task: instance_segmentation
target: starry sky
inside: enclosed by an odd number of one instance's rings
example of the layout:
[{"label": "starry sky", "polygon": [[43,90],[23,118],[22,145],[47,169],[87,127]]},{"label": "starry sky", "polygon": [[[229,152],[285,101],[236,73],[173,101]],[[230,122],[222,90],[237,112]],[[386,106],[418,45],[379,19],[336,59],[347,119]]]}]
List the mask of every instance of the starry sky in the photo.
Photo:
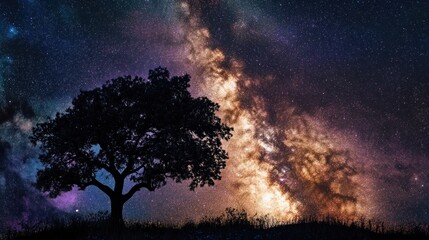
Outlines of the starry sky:
[{"label": "starry sky", "polygon": [[170,183],[154,192],[140,191],[125,206],[125,219],[178,222],[198,219],[206,215],[218,215],[227,207],[242,208],[253,214],[267,214],[281,220],[310,215],[332,215],[342,218],[367,217],[393,223],[416,222],[429,223],[429,4],[426,0],[373,1],[359,0],[328,1],[228,0],[110,0],[106,1],[52,0],[5,0],[0,2],[0,228],[17,225],[21,222],[32,222],[60,214],[81,214],[109,210],[109,199],[94,187],[83,192],[76,189],[52,199],[34,189],[35,174],[41,166],[37,159],[39,150],[31,145],[28,140],[33,126],[58,112],[64,111],[81,89],[88,90],[101,85],[110,79],[125,75],[147,76],[148,70],[160,66],[167,67],[173,76],[188,73],[192,76],[190,92],[195,96],[206,96],[222,105],[218,115],[235,129],[233,138],[223,145],[230,155],[222,180],[213,187],[200,188],[193,192],[187,191],[187,184]]}]

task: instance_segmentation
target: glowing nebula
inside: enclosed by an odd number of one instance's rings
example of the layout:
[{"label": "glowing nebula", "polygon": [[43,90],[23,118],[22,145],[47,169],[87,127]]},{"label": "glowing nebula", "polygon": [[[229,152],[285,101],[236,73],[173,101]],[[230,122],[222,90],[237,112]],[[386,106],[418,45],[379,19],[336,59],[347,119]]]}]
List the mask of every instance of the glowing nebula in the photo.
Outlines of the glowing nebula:
[{"label": "glowing nebula", "polygon": [[358,197],[357,171],[349,154],[323,134],[323,130],[311,124],[312,119],[307,116],[295,114],[290,106],[277,110],[279,118],[284,120],[275,125],[269,124],[264,100],[256,96],[247,97],[245,93],[261,80],[248,78],[243,71],[242,63],[238,59],[227,58],[222,50],[210,47],[210,31],[202,25],[197,8],[191,8],[187,2],[182,2],[181,6],[187,43],[188,59],[197,69],[199,76],[203,81],[198,83],[199,94],[207,96],[221,105],[220,116],[229,124],[234,127],[234,137],[225,145],[231,157],[223,174],[229,192],[241,207],[252,213],[271,215],[280,220],[287,220],[304,215],[331,215],[343,218],[353,218],[362,214],[364,201]]}]

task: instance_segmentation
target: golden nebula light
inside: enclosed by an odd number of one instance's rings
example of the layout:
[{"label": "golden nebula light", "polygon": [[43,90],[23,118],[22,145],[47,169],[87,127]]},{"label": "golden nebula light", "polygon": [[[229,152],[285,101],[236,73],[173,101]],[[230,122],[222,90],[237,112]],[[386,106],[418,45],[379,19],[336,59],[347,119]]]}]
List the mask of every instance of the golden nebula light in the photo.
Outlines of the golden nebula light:
[{"label": "golden nebula light", "polygon": [[267,214],[279,220],[289,220],[306,215],[327,215],[350,219],[363,214],[362,205],[364,201],[358,198],[359,185],[357,179],[358,175],[348,151],[342,149],[325,135],[321,133],[310,117],[296,115],[290,106],[279,110],[285,122],[274,126],[267,122],[268,115],[264,100],[257,96],[252,96],[244,105],[243,94],[261,79],[252,79],[243,72],[243,63],[236,59],[227,57],[221,49],[212,48],[210,32],[201,22],[197,9],[192,8],[185,0],[180,5],[186,42],[187,59],[197,70],[197,78],[202,80],[197,83],[198,95],[206,95],[221,106],[219,115],[226,123],[234,128],[234,137],[224,145],[230,156],[222,180],[227,185],[226,189],[232,198],[224,201],[233,201],[252,214],[263,215]]}]

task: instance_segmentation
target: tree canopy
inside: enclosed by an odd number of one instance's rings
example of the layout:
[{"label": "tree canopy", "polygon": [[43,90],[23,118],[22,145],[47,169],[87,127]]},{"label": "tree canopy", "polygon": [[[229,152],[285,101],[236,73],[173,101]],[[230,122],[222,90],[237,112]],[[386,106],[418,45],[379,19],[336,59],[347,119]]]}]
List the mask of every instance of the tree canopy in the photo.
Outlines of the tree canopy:
[{"label": "tree canopy", "polygon": [[[189,187],[192,190],[199,186],[213,185],[215,180],[221,179],[221,169],[225,168],[228,155],[222,148],[222,140],[228,140],[232,135],[232,129],[223,123],[216,115],[219,105],[204,97],[193,98],[188,90],[190,79],[189,75],[170,77],[167,69],[160,67],[149,71],[148,79],[128,76],[114,79],[100,87],[89,91],[81,91],[79,95],[73,99],[71,107],[44,122],[37,124],[31,137],[32,144],[40,146],[41,152],[39,158],[44,167],[37,174],[36,187],[54,197],[75,187],[83,190],[89,186],[96,186],[111,198],[112,206],[112,217],[122,220],[122,205],[143,187],[152,191],[164,185],[169,178],[177,182],[190,179]],[[96,176],[101,171],[105,171],[114,179],[115,185],[112,189]],[[123,193],[125,180],[134,184],[128,192]]]}]

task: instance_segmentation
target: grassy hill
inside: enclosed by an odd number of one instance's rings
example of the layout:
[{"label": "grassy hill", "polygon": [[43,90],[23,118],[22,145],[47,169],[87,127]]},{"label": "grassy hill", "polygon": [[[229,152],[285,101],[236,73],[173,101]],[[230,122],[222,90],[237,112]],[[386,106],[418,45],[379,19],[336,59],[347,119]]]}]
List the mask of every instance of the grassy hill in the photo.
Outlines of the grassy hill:
[{"label": "grassy hill", "polygon": [[394,226],[386,227],[380,222],[375,224],[370,221],[343,222],[332,218],[327,218],[320,220],[312,218],[303,219],[292,222],[280,224],[267,216],[249,218],[245,212],[234,209],[227,209],[225,214],[218,217],[206,218],[197,223],[189,223],[179,226],[154,223],[127,222],[125,227],[120,234],[113,234],[109,227],[107,214],[91,215],[85,218],[74,219],[66,221],[57,221],[48,225],[34,225],[19,231],[11,231],[4,235],[0,239],[59,239],[63,240],[74,239],[89,239],[93,240],[104,239],[206,239],[212,240],[237,239],[327,239],[331,240],[342,239],[429,239],[429,226],[418,225],[410,226]]}]

